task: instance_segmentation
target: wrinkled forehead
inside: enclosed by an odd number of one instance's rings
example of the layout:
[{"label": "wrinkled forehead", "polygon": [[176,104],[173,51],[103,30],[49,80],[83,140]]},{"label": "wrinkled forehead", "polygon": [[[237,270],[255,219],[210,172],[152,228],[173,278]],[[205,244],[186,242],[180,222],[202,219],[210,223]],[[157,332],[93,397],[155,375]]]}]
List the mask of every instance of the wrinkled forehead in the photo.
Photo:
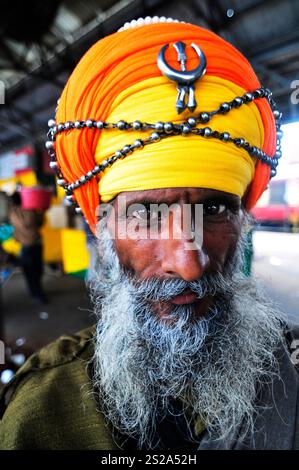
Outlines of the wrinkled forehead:
[{"label": "wrinkled forehead", "polygon": [[199,188],[183,187],[181,188],[163,188],[135,191],[125,191],[118,194],[110,203],[115,204],[121,199],[125,200],[127,205],[135,203],[162,203],[171,204],[175,203],[196,204],[200,204],[208,200],[223,198],[224,199],[230,199],[241,203],[241,198],[234,194],[227,192],[214,189],[204,188]]}]

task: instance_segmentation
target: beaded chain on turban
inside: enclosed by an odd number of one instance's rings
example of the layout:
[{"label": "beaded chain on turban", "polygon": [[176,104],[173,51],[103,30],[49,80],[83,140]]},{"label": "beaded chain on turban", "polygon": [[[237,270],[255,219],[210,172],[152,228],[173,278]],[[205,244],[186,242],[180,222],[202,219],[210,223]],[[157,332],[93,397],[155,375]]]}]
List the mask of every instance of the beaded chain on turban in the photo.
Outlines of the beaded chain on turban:
[{"label": "beaded chain on turban", "polygon": [[[57,184],[65,189],[67,199],[75,204],[77,212],[82,212],[74,196],[74,192],[90,181],[97,177],[117,161],[124,159],[137,149],[141,149],[150,144],[175,136],[181,135],[187,138],[191,135],[207,139],[217,139],[225,143],[230,143],[244,150],[255,159],[270,167],[270,178],[275,176],[279,158],[281,157],[281,142],[282,133],[280,129],[281,119],[281,114],[277,109],[270,90],[261,86],[246,92],[240,96],[235,96],[232,100],[219,103],[218,107],[211,111],[203,111],[193,114],[180,123],[159,121],[150,123],[137,120],[131,122],[121,119],[116,122],[108,122],[96,119],[92,116],[87,119],[79,119],[72,121],[58,122],[54,119],[49,120],[48,140],[46,144],[50,157],[50,167],[56,170],[57,176]],[[80,132],[83,128],[111,132],[115,130],[127,132],[132,131],[141,131],[147,135],[143,138],[139,138],[117,150],[113,154],[106,158],[73,181],[67,181],[56,158],[56,139],[61,133]],[[271,156],[263,150],[247,141],[243,136],[234,136],[229,132],[215,130],[208,126],[215,115],[227,115],[232,109],[237,109],[252,102],[266,98],[272,110],[275,121],[277,141],[275,155]],[[177,20],[156,17],[134,20],[131,24],[127,22],[121,30],[125,30],[149,24],[163,22],[173,22]],[[178,90],[186,92],[187,87],[179,83]],[[189,88],[189,95],[191,95],[193,82]]]}]

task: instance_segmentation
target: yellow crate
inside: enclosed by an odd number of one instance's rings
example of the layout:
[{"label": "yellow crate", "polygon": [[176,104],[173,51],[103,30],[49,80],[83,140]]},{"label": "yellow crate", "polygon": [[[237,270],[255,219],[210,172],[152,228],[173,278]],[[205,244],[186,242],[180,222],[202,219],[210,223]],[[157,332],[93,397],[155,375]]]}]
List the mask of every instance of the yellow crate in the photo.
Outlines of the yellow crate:
[{"label": "yellow crate", "polygon": [[64,272],[68,273],[72,273],[88,269],[89,265],[89,253],[87,249],[86,242],[86,236],[85,232],[81,230],[71,229],[61,229],[62,255]]}]

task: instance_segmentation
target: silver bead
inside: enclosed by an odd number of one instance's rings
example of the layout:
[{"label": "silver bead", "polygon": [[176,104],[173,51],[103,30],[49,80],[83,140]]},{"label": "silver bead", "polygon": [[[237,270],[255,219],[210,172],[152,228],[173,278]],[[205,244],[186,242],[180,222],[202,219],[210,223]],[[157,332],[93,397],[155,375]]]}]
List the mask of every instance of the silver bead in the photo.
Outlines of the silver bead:
[{"label": "silver bead", "polygon": [[65,128],[66,130],[70,130],[72,127],[72,123],[69,121],[68,120],[65,124]]},{"label": "silver bead", "polygon": [[233,102],[234,106],[238,107],[242,105],[243,103],[243,99],[241,97],[237,97],[235,98],[234,98]]},{"label": "silver bead", "polygon": [[80,177],[80,181],[81,183],[85,183],[86,181],[86,176],[84,175]]},{"label": "silver bead", "polygon": [[221,139],[224,141],[228,141],[230,137],[230,134],[228,132],[224,132],[223,134],[222,132]]},{"label": "silver bead", "polygon": [[103,129],[104,125],[103,121],[97,121],[96,123],[96,127],[99,129]]},{"label": "silver bead", "polygon": [[199,117],[200,117],[200,121],[204,123],[208,122],[210,119],[210,115],[208,113],[204,112],[202,113],[201,113]]},{"label": "silver bead", "polygon": [[123,157],[123,155],[121,151],[117,150],[115,153],[115,155],[118,159]]},{"label": "silver bead", "polygon": [[151,140],[154,141],[158,141],[160,140],[160,136],[157,132],[153,132],[151,135]]},{"label": "silver bead", "polygon": [[136,130],[140,130],[142,127],[142,123],[139,121],[134,121],[133,124],[133,129]]},{"label": "silver bead", "polygon": [[253,94],[249,92],[248,91],[245,95],[245,97],[247,100],[248,101],[252,101],[254,98]]},{"label": "silver bead", "polygon": [[75,211],[77,214],[81,214],[82,213],[82,209],[80,207],[76,207],[75,210]]},{"label": "silver bead", "polygon": [[71,195],[67,195],[66,198],[67,200],[73,202],[74,201],[74,197]]},{"label": "silver bead", "polygon": [[49,166],[50,168],[55,170],[56,169],[58,168],[58,163],[55,161],[51,161],[49,164]]},{"label": "silver bead", "polygon": [[86,125],[88,128],[92,128],[93,126],[93,120],[89,119],[87,120],[86,121]]},{"label": "silver bead", "polygon": [[93,176],[92,171],[88,171],[87,175],[89,177],[87,178],[92,178]]},{"label": "silver bead", "polygon": [[91,171],[94,176],[98,174],[100,169],[99,166],[95,166]]},{"label": "silver bead", "polygon": [[274,110],[273,114],[275,119],[277,120],[281,118],[282,117],[282,113],[280,111],[276,110]]},{"label": "silver bead", "polygon": [[54,146],[54,141],[46,141],[45,146],[47,150],[53,149],[55,145]]},{"label": "silver bead", "polygon": [[205,128],[204,129],[204,136],[207,137],[211,136],[212,132],[211,128],[207,127]]},{"label": "silver bead", "polygon": [[63,179],[57,179],[57,185],[61,186],[62,188],[65,184],[67,182]]},{"label": "silver bead", "polygon": [[182,129],[182,133],[186,135],[190,133],[191,131],[191,130],[190,126],[185,124],[186,125],[183,125]]},{"label": "silver bead", "polygon": [[164,124],[164,131],[167,133],[171,133],[173,129],[173,124],[170,122],[168,122]]},{"label": "silver bead", "polygon": [[229,111],[231,108],[230,104],[226,102],[223,102],[220,106],[220,111],[221,113],[225,113]]},{"label": "silver bead", "polygon": [[277,159],[281,158],[282,154],[282,153],[279,149],[277,152],[276,150],[275,156]]},{"label": "silver bead", "polygon": [[278,130],[277,133],[277,138],[280,139],[283,137],[283,131],[282,130]]},{"label": "silver bead", "polygon": [[125,145],[122,150],[122,151],[124,154],[128,154],[132,153],[132,151],[129,145]]},{"label": "silver bead", "polygon": [[77,121],[75,121],[74,125],[76,129],[80,129],[81,127],[81,123],[78,119]]},{"label": "silver bead", "polygon": [[55,126],[56,123],[54,119],[49,119],[48,122],[48,127],[50,127],[50,128]]},{"label": "silver bead", "polygon": [[164,123],[159,121],[159,123],[158,121],[155,125],[155,130],[158,131],[163,131],[164,129]]},{"label": "silver bead", "polygon": [[196,126],[196,119],[194,118],[189,118],[187,122],[188,122],[188,123],[191,128]]},{"label": "silver bead", "polygon": [[143,143],[140,139],[136,139],[138,140],[135,140],[134,145],[135,148],[139,148],[143,147]]},{"label": "silver bead", "polygon": [[272,92],[269,88],[265,88],[266,95],[267,97],[271,97],[272,96]]},{"label": "silver bead", "polygon": [[275,175],[276,177],[277,171],[274,169],[272,169],[270,173],[270,177],[273,178]]},{"label": "silver bead", "polygon": [[61,124],[58,124],[57,128],[59,132],[63,131],[64,129],[64,124],[60,123]]},{"label": "silver bead", "polygon": [[[102,167],[105,168],[108,166],[108,162],[106,159],[102,161],[101,164]],[[99,168],[98,166],[96,167],[94,168],[96,168],[100,169]]]},{"label": "silver bead", "polygon": [[123,120],[119,120],[121,121],[118,121],[117,126],[119,130],[124,130],[126,128],[126,124]]}]

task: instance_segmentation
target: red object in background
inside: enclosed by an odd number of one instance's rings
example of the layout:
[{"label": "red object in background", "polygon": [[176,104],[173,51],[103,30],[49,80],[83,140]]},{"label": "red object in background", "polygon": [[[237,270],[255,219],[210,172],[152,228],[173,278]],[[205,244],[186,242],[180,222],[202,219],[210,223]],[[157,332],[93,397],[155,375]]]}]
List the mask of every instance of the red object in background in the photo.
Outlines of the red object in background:
[{"label": "red object in background", "polygon": [[21,189],[21,194],[22,206],[24,209],[31,210],[35,209],[40,210],[47,210],[50,206],[52,191],[48,189],[37,187],[25,187]]},{"label": "red object in background", "polygon": [[291,206],[280,204],[273,204],[263,207],[255,207],[251,212],[254,217],[259,223],[267,225],[268,224],[283,226],[284,225],[299,226],[299,206]]},{"label": "red object in background", "polygon": [[273,205],[268,205],[264,207],[257,207],[253,208],[251,212],[255,218],[259,221],[279,222],[283,222],[288,220],[289,211],[289,207],[287,205],[283,204],[271,204]]}]

